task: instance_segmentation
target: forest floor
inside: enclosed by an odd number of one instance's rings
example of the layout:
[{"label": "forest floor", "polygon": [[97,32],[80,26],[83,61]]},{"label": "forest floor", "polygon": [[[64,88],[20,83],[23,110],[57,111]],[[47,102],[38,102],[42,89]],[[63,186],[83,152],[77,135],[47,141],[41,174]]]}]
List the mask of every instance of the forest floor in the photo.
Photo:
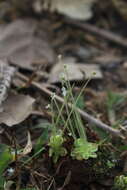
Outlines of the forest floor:
[{"label": "forest floor", "polygon": [[[0,189],[11,190],[9,189],[54,190],[108,190],[110,189],[127,190],[127,127],[127,57],[126,53],[127,43],[127,20],[124,20],[115,9],[106,6],[104,7],[97,7],[94,11],[93,18],[85,22],[81,22],[55,13],[45,12],[40,16],[30,12],[17,14],[17,12],[10,12],[1,18],[0,33],[0,64],[8,63],[9,75],[11,67],[16,69],[12,82],[11,88],[7,89],[8,95],[7,99],[2,100],[2,109],[0,115],[1,128],[0,129]],[[68,132],[68,127],[64,128],[68,118],[70,126],[75,126],[75,122],[80,122],[79,117],[84,127],[88,143],[91,142],[97,146],[96,151],[89,148],[88,155],[84,154],[86,159],[71,154],[74,149],[74,142],[81,137],[76,128],[75,131],[76,139],[73,137],[73,130]],[[61,80],[59,77],[61,73],[67,75],[65,81],[61,85]],[[63,131],[62,135],[59,140],[57,138],[51,143],[52,137],[59,136],[59,131]],[[73,117],[67,118],[71,111],[75,114],[76,120]],[[54,136],[53,128],[57,121],[56,132]],[[66,99],[68,92],[71,98]],[[65,71],[65,65],[67,65],[67,71]],[[73,103],[70,106],[69,102]],[[64,108],[61,109],[62,104]],[[72,108],[74,104],[74,111]]]}]

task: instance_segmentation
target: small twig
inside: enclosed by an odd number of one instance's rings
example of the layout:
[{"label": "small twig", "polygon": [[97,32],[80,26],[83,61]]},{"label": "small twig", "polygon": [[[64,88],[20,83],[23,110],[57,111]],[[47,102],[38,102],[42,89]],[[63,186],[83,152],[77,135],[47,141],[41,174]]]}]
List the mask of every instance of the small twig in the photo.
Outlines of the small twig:
[{"label": "small twig", "polygon": [[65,23],[70,25],[70,24],[83,30],[87,31],[91,33],[99,36],[103,38],[113,42],[124,47],[127,47],[127,38],[125,38],[116,34],[114,34],[114,33],[101,28],[99,28],[93,25],[86,23],[81,23],[81,22],[70,19],[66,19],[65,17],[64,21]]},{"label": "small twig", "polygon": [[[99,120],[90,115],[84,111],[78,108],[77,109],[77,110],[80,114],[82,117],[83,118],[92,124],[95,125],[100,128],[110,133],[115,136],[120,137],[120,138],[125,139],[125,138],[121,133],[119,130],[113,128]],[[32,83],[32,85],[45,93],[50,96],[52,95],[52,91],[51,91],[44,86],[43,86],[40,84],[36,82],[32,81],[31,85]],[[28,81],[29,80],[28,77],[27,77],[22,74],[18,72],[17,71],[17,76],[21,79],[25,81]],[[56,100],[60,102],[60,103],[64,103],[64,99],[57,95],[55,95]],[[68,105],[71,109],[72,105],[69,103],[68,104]]]}]

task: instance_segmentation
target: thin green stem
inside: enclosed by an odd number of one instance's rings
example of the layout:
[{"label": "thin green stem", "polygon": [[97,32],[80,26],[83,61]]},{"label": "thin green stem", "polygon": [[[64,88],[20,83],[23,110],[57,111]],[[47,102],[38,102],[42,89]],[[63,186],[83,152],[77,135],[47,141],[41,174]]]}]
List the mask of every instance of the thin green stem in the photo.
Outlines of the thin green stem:
[{"label": "thin green stem", "polygon": [[64,127],[66,128],[69,120],[70,120],[70,118],[72,114],[73,113],[77,103],[80,97],[85,89],[87,85],[91,79],[92,78],[89,78],[81,90],[78,96],[74,102],[74,103],[69,104],[71,108],[71,110],[69,114]]},{"label": "thin green stem", "polygon": [[[58,104],[54,98],[54,102],[58,111],[59,114],[58,115],[57,119],[55,123],[56,128],[60,120],[60,117],[64,123],[65,125],[65,120],[63,115],[62,114],[63,109],[65,105],[66,104],[62,104],[62,109],[59,108]],[[64,106],[63,107],[63,105],[64,105]]]},{"label": "thin green stem", "polygon": [[[74,139],[76,139],[75,131],[73,125],[71,121],[71,117],[68,121],[69,125],[67,124],[68,125],[64,125],[64,127],[63,131],[65,131],[66,127],[67,127],[70,132],[71,132]],[[68,105],[66,100],[66,106],[65,104],[66,108],[67,115],[69,115],[69,110]],[[69,126],[70,126],[70,127],[69,128]]]},{"label": "thin green stem", "polygon": [[51,100],[51,107],[52,119],[53,131],[54,135],[56,133],[56,129],[55,122],[54,114],[53,103],[53,97]]},{"label": "thin green stem", "polygon": [[42,147],[41,149],[28,159],[21,165],[23,166],[29,162],[34,158],[46,148]]},{"label": "thin green stem", "polygon": [[[58,116],[56,120],[56,127],[58,123],[62,114],[62,112],[66,103],[64,100],[64,103],[62,105],[60,110],[59,111]],[[68,100],[69,96],[67,93],[67,98]]]}]

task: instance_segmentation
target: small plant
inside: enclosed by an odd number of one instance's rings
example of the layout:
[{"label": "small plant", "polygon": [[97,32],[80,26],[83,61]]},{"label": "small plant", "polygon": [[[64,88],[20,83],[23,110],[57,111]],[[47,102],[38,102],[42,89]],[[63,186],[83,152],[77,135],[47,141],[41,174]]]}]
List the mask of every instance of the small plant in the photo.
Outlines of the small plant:
[{"label": "small plant", "polygon": [[[94,143],[88,142],[86,135],[85,127],[84,126],[82,122],[82,120],[76,108],[78,102],[83,92],[84,91],[87,84],[87,83],[84,85],[81,91],[77,97],[76,100],[73,95],[72,88],[68,80],[67,80],[63,82],[65,83],[64,84],[68,90],[67,89],[67,94],[64,98],[64,100],[66,103],[66,110],[69,115],[67,121],[68,121],[68,125],[67,130],[68,128],[72,135],[72,136],[74,139],[74,145],[72,150],[71,153],[72,158],[77,158],[75,159],[80,160],[92,158],[96,158],[97,156],[95,152],[98,150],[98,144]],[[67,96],[68,96],[71,102],[72,107],[70,112],[69,113],[68,103]],[[66,74],[67,76],[67,73],[65,69]],[[88,81],[89,83],[89,80]]]},{"label": "small plant", "polygon": [[[64,103],[61,108],[61,110],[59,107],[55,99],[55,94],[53,93],[51,97],[51,105],[49,107],[51,108],[52,114],[52,130],[48,145],[49,145],[49,156],[53,158],[53,162],[56,163],[58,160],[60,156],[65,156],[67,153],[66,149],[63,146],[64,141],[65,143],[65,138],[62,136],[64,135],[62,130],[59,127],[60,123],[63,122],[65,123],[64,116],[63,118],[62,112],[64,107]],[[54,103],[56,107],[58,112],[57,117],[55,116],[54,111],[55,113],[54,108]]]},{"label": "small plant", "polygon": [[108,117],[111,124],[114,125],[116,120],[116,115],[115,113],[117,108],[119,108],[119,107],[125,100],[125,96],[121,95],[118,94],[113,92],[109,91],[107,95],[107,101],[106,106],[107,104]]},{"label": "small plant", "polygon": [[88,142],[81,138],[77,138],[79,139],[76,139],[74,143],[74,147],[71,153],[72,158],[77,158],[75,159],[80,160],[92,158],[96,158],[97,156],[95,152],[98,150],[98,146],[97,144]]},{"label": "small plant", "polygon": [[[80,116],[76,109],[75,108],[74,113],[75,114],[73,118],[74,123],[73,125],[75,129],[75,134],[73,136],[74,140],[74,144],[71,154],[72,158],[76,158],[78,160],[88,159],[91,158],[95,158],[97,157],[96,152],[98,149],[98,145],[99,144],[95,143],[88,142],[86,135],[86,133],[85,128],[83,124]],[[72,129],[71,127],[70,130]],[[72,134],[74,133],[73,131]]]},{"label": "small plant", "polygon": [[127,190],[127,176],[121,175],[119,176],[118,176],[115,178],[113,190]]},{"label": "small plant", "polygon": [[[98,149],[98,144],[89,142],[87,140],[85,128],[83,124],[80,116],[78,112],[76,107],[79,100],[88,82],[84,86],[76,99],[74,98],[72,90],[73,90],[73,86],[71,86],[67,76],[67,69],[65,65],[64,70],[66,72],[62,76],[62,92],[64,99],[64,101],[60,109],[55,99],[55,94],[52,95],[51,108],[53,117],[52,118],[53,131],[49,142],[49,155],[53,157],[53,161],[56,162],[60,156],[65,156],[67,153],[66,149],[62,146],[65,140],[64,136],[64,132],[65,130],[69,133],[67,134],[72,136],[74,140],[74,144],[71,153],[72,158],[79,160],[92,158],[96,158],[97,157],[96,152]],[[53,106],[54,104],[57,109],[58,113],[56,118],[55,119]],[[60,123],[62,123],[63,127],[63,128],[59,134]],[[67,118],[64,117],[63,113],[64,109],[67,116]]]},{"label": "small plant", "polygon": [[52,155],[54,163],[56,163],[59,157],[61,156],[65,156],[67,152],[65,148],[64,149],[63,144],[65,140],[63,137],[61,131],[59,134],[53,135],[50,137],[49,144],[50,148],[49,150],[49,154],[50,158]]}]

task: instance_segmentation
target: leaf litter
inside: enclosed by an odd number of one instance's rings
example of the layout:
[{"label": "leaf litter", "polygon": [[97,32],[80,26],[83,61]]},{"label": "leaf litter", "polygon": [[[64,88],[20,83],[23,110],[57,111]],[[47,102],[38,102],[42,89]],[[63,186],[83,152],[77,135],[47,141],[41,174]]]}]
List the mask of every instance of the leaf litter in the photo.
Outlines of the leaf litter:
[{"label": "leaf litter", "polygon": [[14,125],[18,124],[25,120],[31,113],[32,111],[32,107],[35,100],[29,96],[17,94],[17,95],[14,93],[10,93],[7,99],[3,104],[3,111],[0,115],[0,121],[1,125],[3,123],[10,127]]},{"label": "leaf litter", "polygon": [[41,36],[37,35],[38,31],[38,23],[36,20],[32,19],[28,19],[22,20],[24,19],[20,20],[16,20],[9,24],[5,24],[0,26],[0,58],[4,60],[8,60],[15,65],[24,68],[33,70],[35,68],[39,65],[43,63],[45,63],[50,64],[54,62],[55,56],[53,50],[50,46],[48,40],[46,31],[42,31]]}]

